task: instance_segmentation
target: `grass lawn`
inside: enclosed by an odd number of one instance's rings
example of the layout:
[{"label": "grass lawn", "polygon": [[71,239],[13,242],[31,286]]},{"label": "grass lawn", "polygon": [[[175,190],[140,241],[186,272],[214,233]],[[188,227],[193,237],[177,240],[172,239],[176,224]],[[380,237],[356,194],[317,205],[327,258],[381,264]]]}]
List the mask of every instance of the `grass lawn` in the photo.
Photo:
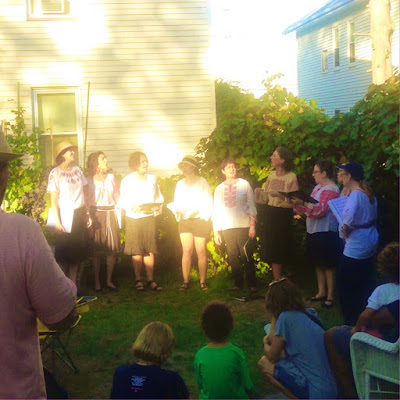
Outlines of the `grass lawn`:
[{"label": "grass lawn", "polygon": [[[130,348],[138,333],[147,323],[158,320],[170,325],[174,331],[177,342],[177,347],[164,367],[178,371],[186,382],[192,398],[197,398],[199,393],[196,387],[193,364],[195,352],[208,343],[200,327],[199,321],[202,308],[208,302],[215,299],[227,302],[231,308],[235,319],[235,327],[230,339],[232,343],[241,348],[246,355],[254,387],[255,395],[259,398],[274,390],[263,383],[256,365],[262,353],[263,326],[268,320],[264,307],[264,299],[257,299],[247,302],[241,302],[234,299],[227,289],[232,286],[230,275],[224,272],[208,280],[210,291],[202,292],[195,274],[189,290],[185,293],[178,290],[181,283],[180,270],[161,273],[162,266],[157,266],[155,276],[164,289],[161,293],[148,290],[137,292],[134,288],[134,278],[130,263],[127,258],[116,267],[115,276],[120,288],[119,293],[111,292],[106,290],[98,295],[98,300],[91,303],[90,312],[82,314],[82,319],[72,334],[70,344],[70,353],[80,372],[74,375],[67,367],[62,368],[59,381],[68,391],[70,398],[108,398],[110,392],[114,370],[117,366],[132,363]],[[301,286],[307,295],[314,294],[315,286],[314,272],[309,269],[303,267],[288,271],[291,278]],[[318,309],[326,328],[341,323],[341,316],[336,306],[330,310]],[[45,355],[44,363],[51,371],[59,364]],[[271,278],[260,281],[260,294],[265,295],[267,285]],[[83,286],[83,293],[89,295],[94,294],[89,276],[87,287]]]}]

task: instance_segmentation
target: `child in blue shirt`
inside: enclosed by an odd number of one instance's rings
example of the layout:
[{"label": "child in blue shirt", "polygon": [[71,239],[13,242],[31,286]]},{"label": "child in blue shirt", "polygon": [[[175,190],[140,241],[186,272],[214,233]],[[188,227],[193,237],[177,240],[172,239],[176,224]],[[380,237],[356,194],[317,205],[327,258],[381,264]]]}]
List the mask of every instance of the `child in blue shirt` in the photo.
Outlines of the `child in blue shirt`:
[{"label": "child in blue shirt", "polygon": [[112,399],[185,399],[189,398],[189,394],[186,385],[178,373],[173,371],[165,370],[160,367],[169,357],[175,344],[174,334],[171,328],[166,324],[159,322],[152,322],[144,327],[139,334],[133,346],[133,353],[138,361],[134,364],[118,367],[115,372],[110,397]]}]

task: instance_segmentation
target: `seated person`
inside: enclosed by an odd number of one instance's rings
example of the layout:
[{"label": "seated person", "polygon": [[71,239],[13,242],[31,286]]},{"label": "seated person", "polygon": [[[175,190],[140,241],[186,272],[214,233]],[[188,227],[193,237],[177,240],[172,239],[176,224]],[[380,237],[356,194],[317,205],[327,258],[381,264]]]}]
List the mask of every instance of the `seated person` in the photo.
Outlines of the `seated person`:
[{"label": "seated person", "polygon": [[186,385],[178,373],[173,371],[165,370],[160,367],[169,357],[175,344],[174,334],[171,328],[166,324],[159,322],[152,322],[144,327],[140,332],[133,346],[133,354],[137,359],[137,363],[118,367],[115,372],[110,397],[112,399],[185,399],[189,398],[189,394]]},{"label": "seated person", "polygon": [[294,284],[285,278],[271,282],[266,297],[266,309],[272,316],[270,333],[264,337],[264,356],[258,361],[258,366],[265,379],[285,394],[291,398],[304,398],[333,399],[337,398],[337,387],[335,379],[330,367],[323,341],[324,330],[317,314],[312,308],[306,308],[301,292]]},{"label": "seated person", "polygon": [[201,399],[249,399],[249,393],[253,386],[248,369],[245,356],[242,350],[228,342],[228,337],[233,328],[233,317],[230,310],[224,303],[217,301],[211,301],[203,310],[201,318],[201,326],[210,341],[206,346],[202,348],[196,353],[195,360],[195,370],[197,385],[201,391],[199,397]]},{"label": "seated person", "polygon": [[378,271],[388,279],[389,283],[378,286],[369,297],[367,307],[360,315],[355,326],[344,326],[334,327],[325,333],[324,340],[330,363],[343,392],[343,396],[347,398],[357,398],[357,395],[352,371],[350,353],[350,339],[353,334],[360,331],[366,332],[387,341],[395,342],[399,336],[399,243],[390,243],[382,250],[378,256]]}]

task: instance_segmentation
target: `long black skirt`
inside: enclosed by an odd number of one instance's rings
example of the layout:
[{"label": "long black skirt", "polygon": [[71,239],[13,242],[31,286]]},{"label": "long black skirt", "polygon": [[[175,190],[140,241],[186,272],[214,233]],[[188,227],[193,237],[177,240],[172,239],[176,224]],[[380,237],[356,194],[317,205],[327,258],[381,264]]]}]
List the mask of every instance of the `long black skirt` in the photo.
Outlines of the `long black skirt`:
[{"label": "long black skirt", "polygon": [[56,234],[55,253],[55,258],[57,262],[65,264],[78,264],[86,259],[88,255],[88,239],[89,237],[87,227],[87,216],[85,207],[74,210],[73,222],[70,233],[64,233]]},{"label": "long black skirt", "polygon": [[290,254],[294,252],[293,245],[293,210],[290,208],[283,208],[266,205],[264,223],[264,236],[263,240],[264,256],[265,261],[269,263],[286,264],[290,262],[291,260]]}]

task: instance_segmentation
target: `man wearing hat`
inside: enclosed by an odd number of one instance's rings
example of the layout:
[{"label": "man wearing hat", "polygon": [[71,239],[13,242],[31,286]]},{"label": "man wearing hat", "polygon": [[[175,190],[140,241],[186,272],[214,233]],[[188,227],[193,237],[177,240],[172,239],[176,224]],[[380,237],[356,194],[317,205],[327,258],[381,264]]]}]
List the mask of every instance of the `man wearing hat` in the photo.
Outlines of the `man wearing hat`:
[{"label": "man wearing hat", "polygon": [[[47,398],[46,394],[37,328],[37,317],[52,329],[67,329],[73,319],[76,297],[76,286],[63,273],[55,260],[39,225],[28,217],[19,214],[7,213],[0,210],[0,348],[0,398],[23,398],[38,399]],[[3,200],[9,176],[9,162],[22,155],[13,153],[4,135],[0,129],[0,204]]]}]

